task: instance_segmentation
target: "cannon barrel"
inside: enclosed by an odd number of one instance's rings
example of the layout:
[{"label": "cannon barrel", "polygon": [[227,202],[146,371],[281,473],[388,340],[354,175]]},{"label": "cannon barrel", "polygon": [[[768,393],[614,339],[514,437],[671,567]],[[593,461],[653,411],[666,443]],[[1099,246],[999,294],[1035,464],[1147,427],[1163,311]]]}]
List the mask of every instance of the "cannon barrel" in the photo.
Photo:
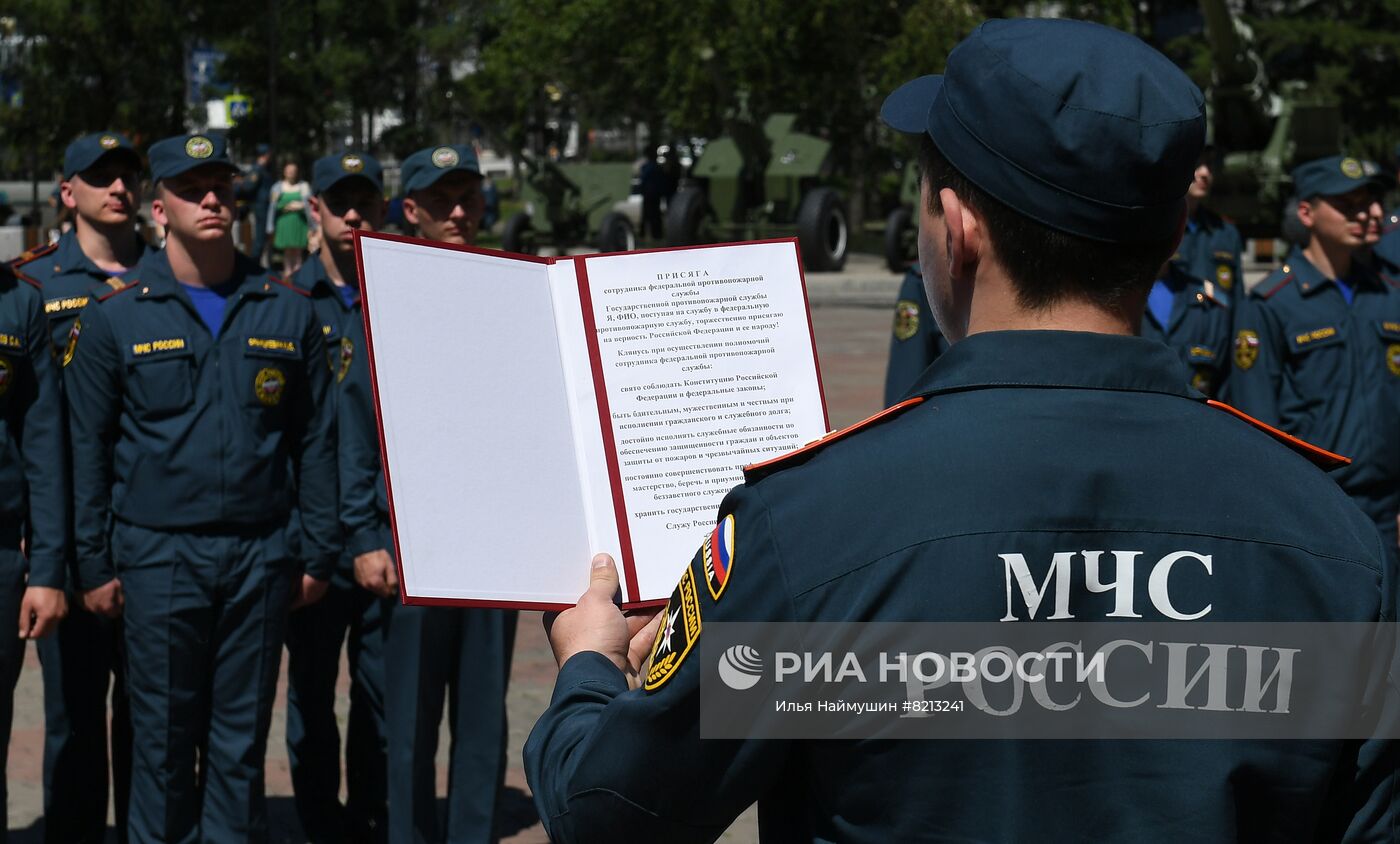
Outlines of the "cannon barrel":
[{"label": "cannon barrel", "polygon": [[1269,142],[1274,114],[1274,103],[1262,62],[1252,49],[1253,35],[1249,28],[1232,13],[1226,0],[1200,0],[1213,66],[1210,96],[1213,141],[1217,146],[1234,151],[1263,149]]}]

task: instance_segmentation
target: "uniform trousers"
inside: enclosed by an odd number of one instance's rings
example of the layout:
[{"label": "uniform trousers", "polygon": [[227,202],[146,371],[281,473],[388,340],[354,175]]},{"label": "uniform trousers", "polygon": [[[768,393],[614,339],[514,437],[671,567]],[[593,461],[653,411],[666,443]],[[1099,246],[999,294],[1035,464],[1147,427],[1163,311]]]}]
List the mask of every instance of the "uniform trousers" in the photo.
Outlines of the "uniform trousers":
[{"label": "uniform trousers", "polygon": [[[7,758],[13,715],[13,695],[23,662],[25,641],[17,636],[19,612],[25,586],[26,561],[19,551],[19,531],[17,526],[0,526],[0,536],[5,540],[0,549],[0,754],[5,754],[0,760]],[[0,782],[0,806],[6,805],[7,791],[5,782]],[[5,840],[5,824],[0,824],[0,843]]]},{"label": "uniform trousers", "polygon": [[[54,633],[36,642],[43,673],[45,722],[43,782],[45,841],[54,844],[101,844],[106,838],[109,784],[112,790],[119,843],[125,842],[130,790],[131,728],[125,678],[125,659],[121,619],[110,619],[82,610],[79,595],[69,593],[69,613]],[[111,759],[109,779],[108,693],[111,701]]]},{"label": "uniform trousers", "polygon": [[[395,844],[476,844],[498,840],[500,796],[506,763],[506,695],[518,613],[513,611],[394,605],[389,617],[385,668],[388,751],[390,843]],[[451,737],[446,819],[440,825],[436,808],[435,757],[445,700]]]},{"label": "uniform trousers", "polygon": [[[297,812],[309,842],[382,842],[386,834],[386,773],[383,670],[384,623],[391,599],[381,599],[362,589],[342,570],[334,579],[323,600],[292,612],[287,633],[288,671],[286,741]],[[349,709],[345,740],[346,805],[339,802],[341,779],[341,739],[334,710],[341,648],[348,635]]]},{"label": "uniform trousers", "polygon": [[265,753],[288,610],[298,569],[289,550],[286,524],[223,530],[164,531],[118,522],[113,529],[112,552],[125,593],[125,635],[134,744],[129,829],[131,842],[207,842],[214,844],[267,840],[264,778]]}]

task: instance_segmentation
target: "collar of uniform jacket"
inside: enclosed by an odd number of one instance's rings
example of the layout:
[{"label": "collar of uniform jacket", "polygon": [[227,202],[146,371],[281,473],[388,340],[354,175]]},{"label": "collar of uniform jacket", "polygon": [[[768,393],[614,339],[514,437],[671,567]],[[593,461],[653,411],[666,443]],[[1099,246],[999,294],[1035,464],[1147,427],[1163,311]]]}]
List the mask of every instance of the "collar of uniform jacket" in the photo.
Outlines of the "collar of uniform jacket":
[{"label": "collar of uniform jacket", "polygon": [[[1324,275],[1307,259],[1302,251],[1295,249],[1289,256],[1284,266],[1285,271],[1303,296],[1310,296],[1330,285],[1334,284],[1335,280]],[[1359,260],[1353,260],[1352,268],[1347,280],[1355,289],[1377,288],[1384,284],[1372,267]]]},{"label": "collar of uniform jacket", "polygon": [[[108,278],[113,274],[103,270],[90,260],[81,247],[75,231],[70,231],[61,236],[53,253],[43,259],[52,265],[52,271],[54,275],[79,271],[100,279]],[[138,238],[138,258],[143,257],[149,248],[144,239]]]},{"label": "collar of uniform jacket", "polygon": [[338,303],[342,301],[339,289],[329,277],[320,259],[320,252],[308,256],[301,269],[290,280],[297,288],[317,296],[317,288],[324,287],[324,291],[318,295],[333,297]]},{"label": "collar of uniform jacket", "polygon": [[950,346],[920,377],[907,396],[926,396],[973,389],[1008,387],[1035,387],[1108,390],[1163,393],[1200,401],[1204,398],[1187,387],[1177,353],[1165,344],[1141,337],[1066,331],[1017,330],[978,333]]},{"label": "collar of uniform jacket", "polygon": [[[161,250],[142,263],[139,273],[132,273],[134,283],[140,287],[139,294],[142,298],[156,299],[181,295],[180,286],[170,267],[167,252]],[[259,265],[240,253],[236,254],[233,279],[238,281],[237,294],[259,298],[274,295],[270,287],[275,278],[266,274]]]}]

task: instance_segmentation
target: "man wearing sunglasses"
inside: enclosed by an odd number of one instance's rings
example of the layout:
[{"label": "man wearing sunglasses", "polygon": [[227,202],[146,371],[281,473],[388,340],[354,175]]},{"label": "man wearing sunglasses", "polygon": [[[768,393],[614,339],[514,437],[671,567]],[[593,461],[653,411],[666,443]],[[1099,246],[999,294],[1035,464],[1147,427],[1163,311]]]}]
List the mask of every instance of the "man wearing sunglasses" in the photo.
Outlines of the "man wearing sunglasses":
[{"label": "man wearing sunglasses", "polygon": [[[108,690],[111,694],[112,783],[117,823],[123,841],[129,790],[131,738],[121,646],[121,622],[83,610],[80,601],[70,600],[71,611],[54,636],[39,640],[38,649],[43,669],[45,717],[44,795],[46,839],[55,842],[103,841],[107,820],[108,766]],[[79,312],[91,298],[123,286],[122,278],[150,250],[135,228],[141,197],[141,158],[125,136],[111,131],[84,135],[66,148],[60,199],[75,215],[75,226],[55,244],[16,262],[16,272],[41,286],[47,320],[55,349],[63,349]]]},{"label": "man wearing sunglasses", "polygon": [[[385,835],[385,756],[383,744],[383,628],[390,599],[356,587],[352,554],[342,554],[325,598],[292,614],[287,625],[288,677],[286,742],[297,811],[304,831],[311,842],[380,841]],[[326,345],[327,363],[337,385],[345,380],[355,356],[364,352],[355,339],[362,335],[360,297],[353,240],[355,231],[374,231],[382,226],[386,209],[380,163],[366,152],[346,151],[318,159],[313,166],[311,213],[322,233],[321,247],[291,279],[296,286],[310,295]],[[347,801],[341,805],[341,738],[334,709],[341,647],[349,633],[350,708],[344,743]],[[372,403],[364,410],[373,415]]]},{"label": "man wearing sunglasses", "polygon": [[1233,371],[1226,385],[1226,400],[1239,409],[1290,434],[1352,459],[1351,464],[1336,471],[1333,477],[1377,524],[1391,554],[1397,552],[1396,518],[1400,508],[1400,442],[1392,432],[1400,411],[1400,279],[1392,278],[1384,264],[1370,260],[1370,249],[1378,242],[1382,216],[1380,170],[1374,163],[1342,155],[1309,162],[1294,170],[1298,220],[1311,236],[1306,246],[1291,253],[1286,263],[1238,300],[1234,321]]}]

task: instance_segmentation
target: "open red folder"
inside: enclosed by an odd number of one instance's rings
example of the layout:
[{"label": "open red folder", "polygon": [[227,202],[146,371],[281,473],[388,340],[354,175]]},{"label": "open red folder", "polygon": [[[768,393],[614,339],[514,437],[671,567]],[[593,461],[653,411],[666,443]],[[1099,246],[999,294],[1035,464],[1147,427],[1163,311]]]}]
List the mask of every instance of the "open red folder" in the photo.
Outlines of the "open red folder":
[{"label": "open red folder", "polygon": [[542,609],[570,607],[587,586],[590,557],[599,550],[612,554],[622,569],[624,607],[664,603],[701,541],[713,530],[718,506],[745,466],[796,448],[826,433],[827,421],[800,260],[795,239],[545,259],[381,234],[360,234],[356,237],[367,339],[403,602]]}]

